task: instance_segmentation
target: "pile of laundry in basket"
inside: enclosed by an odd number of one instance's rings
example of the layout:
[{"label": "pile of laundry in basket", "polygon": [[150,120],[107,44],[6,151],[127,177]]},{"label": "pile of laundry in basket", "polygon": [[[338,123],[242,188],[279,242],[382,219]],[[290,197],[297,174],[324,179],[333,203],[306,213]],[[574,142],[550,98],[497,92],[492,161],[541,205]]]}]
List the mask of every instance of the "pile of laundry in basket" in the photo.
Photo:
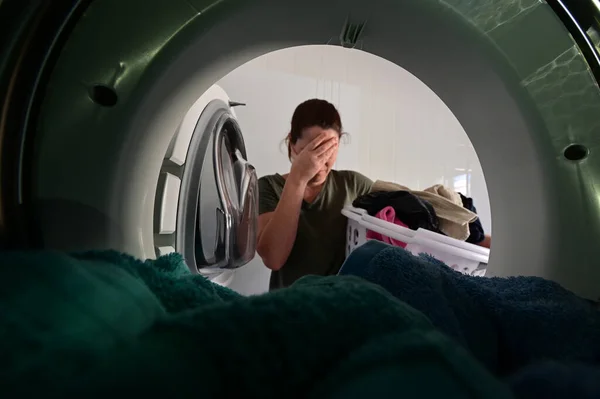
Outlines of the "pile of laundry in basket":
[{"label": "pile of laundry in basket", "polygon": [[472,199],[442,185],[436,185],[421,191],[412,190],[399,184],[381,181],[375,181],[371,192],[356,199],[351,206],[344,209],[343,214],[349,219],[348,224],[347,256],[357,247],[369,240],[376,240],[404,248],[415,254],[424,252],[446,263],[451,267],[466,274],[482,275],[487,265],[490,237],[487,236],[479,219]]},{"label": "pile of laundry in basket", "polygon": [[480,243],[484,238],[484,231],[473,204],[473,200],[442,185],[435,185],[422,191],[415,191],[395,183],[376,181],[373,186],[371,193],[357,198],[353,203],[354,207],[367,210],[368,214],[414,230],[421,228],[445,235],[455,239],[475,244]]}]

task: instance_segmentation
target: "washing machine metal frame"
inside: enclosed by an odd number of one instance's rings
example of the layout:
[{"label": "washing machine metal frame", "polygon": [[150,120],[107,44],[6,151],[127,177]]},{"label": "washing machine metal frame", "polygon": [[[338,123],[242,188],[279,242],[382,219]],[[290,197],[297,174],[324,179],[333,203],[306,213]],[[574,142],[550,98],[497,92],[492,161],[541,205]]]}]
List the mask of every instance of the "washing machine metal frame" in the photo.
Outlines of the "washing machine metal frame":
[{"label": "washing machine metal frame", "polygon": [[[272,50],[302,44],[356,44],[409,70],[437,93],[458,118],[476,148],[488,183],[494,228],[494,247],[489,264],[492,275],[539,275],[552,279],[586,297],[600,297],[597,238],[600,234],[600,206],[597,193],[600,165],[595,152],[600,146],[593,122],[578,123],[597,110],[600,62],[590,31],[597,32],[598,11],[593,1],[571,0],[529,1],[523,10],[493,14],[508,18],[496,24],[492,17],[468,14],[473,7],[460,10],[460,2],[447,1],[447,8],[434,1],[354,0],[340,3],[335,0],[180,1],[151,0],[138,7],[135,0],[45,1],[3,0],[0,4],[0,93],[0,122],[1,180],[0,225],[5,248],[38,248],[64,233],[63,243],[79,239],[78,231],[101,247],[115,247],[138,256],[152,256],[155,250],[154,219],[156,189],[164,155],[186,110],[216,80],[241,63]],[[558,70],[568,63],[584,88],[551,98],[542,82],[553,70],[543,70],[548,64]],[[516,29],[530,17],[542,19],[549,29],[536,31],[538,35],[512,36],[503,26]],[[64,221],[64,231],[58,234],[46,219],[49,213]],[[81,154],[57,144],[81,148],[92,147],[97,153]],[[64,203],[44,208],[44,201],[57,199]],[[110,164],[102,154],[114,154],[117,160]],[[531,59],[523,63],[513,58],[523,54]],[[552,109],[552,101],[563,101],[560,109]],[[517,200],[510,194],[512,190],[522,194]],[[306,23],[311,21],[316,28],[307,30]],[[556,59],[542,59],[547,52]],[[91,223],[98,227],[91,237]]]}]

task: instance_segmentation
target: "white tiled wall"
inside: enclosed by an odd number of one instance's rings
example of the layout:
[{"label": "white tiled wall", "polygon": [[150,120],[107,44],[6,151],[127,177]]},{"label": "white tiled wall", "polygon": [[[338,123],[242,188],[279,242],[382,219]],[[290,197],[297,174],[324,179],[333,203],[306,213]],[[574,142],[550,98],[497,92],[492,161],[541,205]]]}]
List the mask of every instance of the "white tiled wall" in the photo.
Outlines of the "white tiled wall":
[{"label": "white tiled wall", "polygon": [[[248,153],[260,176],[277,172],[284,173],[290,169],[283,141],[287,133],[294,108],[302,101],[316,97],[332,101],[340,111],[345,130],[349,135],[340,149],[337,168],[356,170],[375,180],[380,179],[394,181],[415,189],[424,188],[439,183],[451,187],[474,199],[484,228],[491,232],[491,216],[486,185],[478,158],[465,132],[453,114],[433,92],[413,75],[388,61],[362,51],[330,46],[307,46],[281,50],[258,58],[233,71],[219,82],[233,100],[248,104],[235,110],[244,133]],[[246,294],[262,293],[268,289],[269,272],[257,256],[251,263],[237,272],[232,288]]]}]

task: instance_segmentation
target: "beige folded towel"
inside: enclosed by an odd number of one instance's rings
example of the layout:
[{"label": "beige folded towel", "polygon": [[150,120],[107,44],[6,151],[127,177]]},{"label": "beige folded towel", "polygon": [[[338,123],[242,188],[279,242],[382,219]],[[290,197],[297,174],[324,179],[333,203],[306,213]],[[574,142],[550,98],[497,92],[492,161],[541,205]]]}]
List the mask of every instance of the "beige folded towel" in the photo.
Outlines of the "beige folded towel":
[{"label": "beige folded towel", "polygon": [[435,185],[422,191],[415,191],[399,184],[377,180],[373,185],[371,190],[372,192],[383,191],[407,191],[424,200],[430,203],[435,211],[440,223],[440,230],[448,236],[463,241],[467,239],[470,235],[469,224],[478,218],[477,214],[470,211],[462,206],[462,200],[459,194],[453,190],[441,185]]}]

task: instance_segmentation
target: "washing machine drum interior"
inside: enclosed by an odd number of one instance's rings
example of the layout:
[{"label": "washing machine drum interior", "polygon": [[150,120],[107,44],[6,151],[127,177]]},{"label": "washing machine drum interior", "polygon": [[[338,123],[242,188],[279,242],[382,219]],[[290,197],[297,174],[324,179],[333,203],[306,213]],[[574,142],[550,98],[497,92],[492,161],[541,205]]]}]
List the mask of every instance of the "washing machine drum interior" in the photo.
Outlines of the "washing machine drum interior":
[{"label": "washing machine drum interior", "polygon": [[[245,62],[273,50],[304,44],[327,44],[358,48],[382,57],[408,70],[436,92],[461,123],[478,153],[485,174],[493,214],[494,244],[487,273],[498,276],[531,275],[547,277],[588,298],[600,298],[599,244],[600,208],[598,197],[600,126],[597,115],[600,109],[597,20],[597,8],[592,1],[425,0],[413,1],[381,0],[257,0],[249,3],[241,0],[101,0],[42,2],[5,0],[0,3],[3,55],[0,72],[3,94],[0,127],[2,134],[2,225],[6,244],[69,250],[113,248],[144,258],[173,250],[181,251],[196,272],[206,269],[216,275],[246,263],[253,255],[256,230],[256,177],[243,144],[244,128],[236,123],[229,99],[220,94],[198,101],[221,77]],[[183,125],[191,123],[190,136],[178,141]],[[196,120],[185,119],[196,105]],[[203,111],[210,105],[219,117]]]}]

